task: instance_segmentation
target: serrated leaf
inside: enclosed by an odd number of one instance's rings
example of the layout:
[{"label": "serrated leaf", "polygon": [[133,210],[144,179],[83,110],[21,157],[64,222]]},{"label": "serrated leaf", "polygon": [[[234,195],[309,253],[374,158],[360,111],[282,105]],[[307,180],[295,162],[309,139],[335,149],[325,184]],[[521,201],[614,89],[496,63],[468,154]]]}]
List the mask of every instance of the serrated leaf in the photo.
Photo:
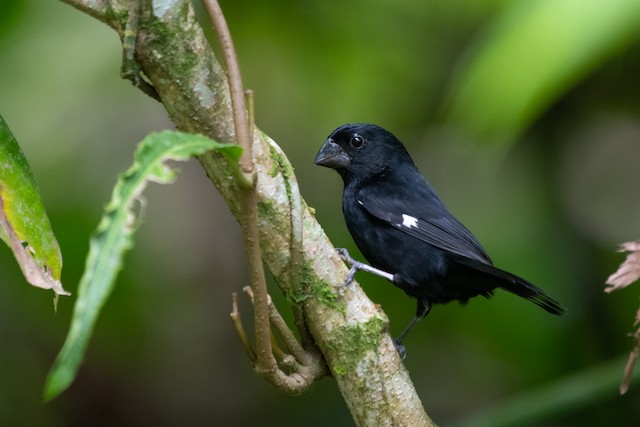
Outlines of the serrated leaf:
[{"label": "serrated leaf", "polygon": [[60,282],[62,263],[61,251],[52,230],[33,175],[28,163],[17,142],[3,118],[0,115],[0,237],[12,250],[27,281],[34,286],[46,289],[51,289],[58,295],[71,295],[62,286]]},{"label": "serrated leaf", "polygon": [[499,142],[512,141],[555,100],[606,60],[634,42],[640,35],[640,0],[537,0],[533,1],[507,3],[505,13],[498,18],[482,42],[475,46],[454,82],[448,115],[453,125],[470,131],[480,140]]},{"label": "serrated leaf", "polygon": [[215,150],[225,155],[231,164],[236,166],[242,150],[239,146],[219,143],[203,136],[176,132],[166,131],[147,136],[140,144],[134,155],[134,163],[118,180],[114,188],[111,199],[97,228],[91,238],[85,269],[78,288],[78,299],[75,304],[71,325],[65,342],[55,361],[46,381],[44,392],[45,401],[54,398],[67,388],[74,379],[82,361],[97,318],[102,307],[111,293],[118,273],[121,268],[124,253],[133,246],[132,236],[138,224],[135,213],[135,206],[148,182],[169,183],[175,179],[175,171],[164,163],[169,160],[185,160],[208,151]]}]

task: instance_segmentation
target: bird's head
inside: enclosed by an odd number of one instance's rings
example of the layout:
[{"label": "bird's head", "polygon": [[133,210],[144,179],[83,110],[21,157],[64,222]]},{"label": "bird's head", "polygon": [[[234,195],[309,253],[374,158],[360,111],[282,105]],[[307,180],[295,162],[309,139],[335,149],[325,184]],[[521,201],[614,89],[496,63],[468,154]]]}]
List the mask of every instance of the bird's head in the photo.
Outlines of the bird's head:
[{"label": "bird's head", "polygon": [[413,162],[403,145],[392,133],[374,124],[345,124],[331,133],[315,158],[315,164],[335,169],[342,177],[346,183],[354,177],[364,180],[390,171],[400,165],[409,165],[413,166]]}]

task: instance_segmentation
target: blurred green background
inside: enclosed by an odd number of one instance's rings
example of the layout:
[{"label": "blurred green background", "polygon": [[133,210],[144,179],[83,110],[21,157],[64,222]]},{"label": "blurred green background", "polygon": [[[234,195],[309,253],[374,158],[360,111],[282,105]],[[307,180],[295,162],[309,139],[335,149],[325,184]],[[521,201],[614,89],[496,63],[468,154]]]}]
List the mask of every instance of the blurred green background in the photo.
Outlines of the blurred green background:
[{"label": "blurred green background", "polygon": [[[516,297],[499,291],[493,299],[437,307],[409,338],[406,365],[429,415],[442,426],[467,420],[507,400],[590,371],[608,363],[618,363],[620,376],[632,343],[628,336],[639,301],[637,286],[605,296],[602,283],[625,257],[615,252],[618,242],[640,238],[640,3],[635,0],[445,0],[222,2],[235,40],[246,86],[256,91],[256,123],[282,146],[296,169],[302,193],[336,246],[346,246],[356,253],[340,212],[341,183],[336,173],[313,166],[313,158],[329,132],[343,123],[361,121],[383,125],[404,141],[419,166],[454,213],[476,234],[497,265],[536,283],[569,308],[568,316],[559,319]],[[51,403],[40,403],[43,381],[67,333],[74,297],[62,299],[54,314],[51,294],[27,285],[7,247],[0,247],[0,425],[58,426],[199,425],[352,425],[351,417],[332,379],[325,379],[299,397],[282,396],[253,373],[228,320],[232,293],[247,284],[239,227],[195,161],[180,165],[182,172],[174,186],[149,186],[146,218],[115,289],[101,316],[80,375],[68,391]],[[130,165],[134,147],[146,133],[172,127],[162,107],[119,78],[120,48],[116,34],[104,25],[57,1],[3,0],[0,4],[0,110],[31,163],[64,255],[63,284],[74,293],[83,268],[89,238],[118,174]],[[640,419],[640,384],[620,398],[616,379],[589,402],[528,426],[599,426],[632,425]],[[358,278],[372,300],[382,305],[391,320],[391,332],[396,335],[415,312],[414,301],[383,281],[363,274]],[[275,287],[271,290],[283,312],[289,310]],[[244,300],[241,307],[249,325],[251,308]]]}]

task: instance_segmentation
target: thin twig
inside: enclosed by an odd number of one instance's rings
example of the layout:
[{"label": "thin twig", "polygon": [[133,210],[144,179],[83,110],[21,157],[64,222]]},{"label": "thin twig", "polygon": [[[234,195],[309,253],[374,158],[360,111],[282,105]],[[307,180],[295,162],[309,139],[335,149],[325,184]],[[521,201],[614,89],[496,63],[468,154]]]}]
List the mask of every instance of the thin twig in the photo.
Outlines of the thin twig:
[{"label": "thin twig", "polygon": [[263,269],[256,221],[257,215],[255,196],[251,198],[252,192],[245,190],[241,202],[242,215],[240,219],[244,237],[245,252],[249,267],[251,286],[255,294],[254,299],[254,312],[257,358],[257,370],[272,370],[275,366],[275,361],[273,357],[271,345],[268,306],[268,298],[265,274]]},{"label": "thin twig", "polygon": [[287,350],[298,360],[304,363],[307,355],[304,349],[296,339],[291,330],[273,304],[270,304],[270,318],[271,322],[280,336]]},{"label": "thin twig", "polygon": [[[273,324],[288,352],[294,356],[298,361],[304,361],[305,357],[307,356],[305,351],[299,343],[273,303],[271,297],[268,298],[269,310],[269,317],[271,324]],[[253,302],[254,298],[252,290],[246,286],[243,290]]]},{"label": "thin twig", "polygon": [[[634,347],[630,354],[625,367],[623,379],[620,385],[620,394],[624,394],[627,392],[632,381],[633,375],[634,366],[636,361],[640,356],[640,328],[635,333],[631,335],[634,339]],[[640,316],[640,309],[638,312]]]},{"label": "thin twig", "polygon": [[216,31],[226,65],[232,105],[236,141],[244,149],[239,162],[241,170],[247,182],[240,181],[241,191],[241,216],[240,221],[243,231],[245,251],[250,271],[251,286],[255,294],[254,299],[254,312],[257,356],[256,369],[262,372],[270,372],[277,368],[276,362],[272,352],[271,335],[268,308],[268,295],[259,241],[257,219],[257,199],[255,191],[255,171],[253,166],[252,143],[253,135],[246,108],[242,81],[236,54],[228,27],[220,6],[216,0],[202,0]]},{"label": "thin twig", "polygon": [[[254,171],[252,157],[252,138],[245,103],[243,86],[236,53],[227,23],[217,0],[202,0],[202,1],[216,32],[226,66],[233,112],[233,116],[236,138],[237,143],[243,148],[243,152],[239,162],[242,172],[251,175]],[[252,181],[252,177],[248,180]]]},{"label": "thin twig", "polygon": [[238,308],[237,297],[237,293],[233,291],[232,296],[232,312],[230,313],[230,317],[235,329],[237,334],[241,341],[242,346],[250,360],[255,363],[256,359],[256,354],[248,338],[242,323]]}]

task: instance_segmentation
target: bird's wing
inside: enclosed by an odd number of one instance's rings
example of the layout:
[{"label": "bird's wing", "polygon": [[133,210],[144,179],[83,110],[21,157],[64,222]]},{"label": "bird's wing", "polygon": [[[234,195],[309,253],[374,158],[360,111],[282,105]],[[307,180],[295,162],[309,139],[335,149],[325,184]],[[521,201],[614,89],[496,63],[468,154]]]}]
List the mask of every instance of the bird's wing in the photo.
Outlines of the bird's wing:
[{"label": "bird's wing", "polygon": [[491,260],[473,234],[451,215],[446,208],[439,200],[432,202],[430,196],[421,193],[420,189],[413,189],[409,192],[403,191],[391,193],[385,192],[384,196],[378,191],[362,191],[358,194],[357,201],[368,213],[405,233],[410,236],[434,246],[460,256],[476,260],[485,264],[493,265]]}]

